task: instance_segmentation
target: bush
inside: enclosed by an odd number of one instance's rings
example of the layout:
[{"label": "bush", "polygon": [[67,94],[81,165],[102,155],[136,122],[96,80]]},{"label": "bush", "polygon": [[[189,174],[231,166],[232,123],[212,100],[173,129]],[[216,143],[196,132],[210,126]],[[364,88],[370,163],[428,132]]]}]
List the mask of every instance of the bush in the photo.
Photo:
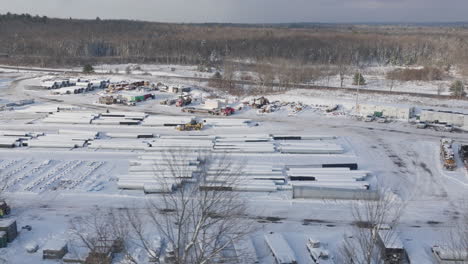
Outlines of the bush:
[{"label": "bush", "polygon": [[408,81],[427,81],[442,80],[444,75],[442,70],[434,67],[425,67],[421,69],[398,69],[388,72],[386,78],[391,80]]},{"label": "bush", "polygon": [[364,85],[366,84],[366,80],[365,79],[361,73],[355,73],[354,77],[353,78],[353,85]]},{"label": "bush", "polygon": [[93,73],[94,71],[94,69],[92,65],[88,64],[84,65],[82,72],[87,74],[89,73]]},{"label": "bush", "polygon": [[450,87],[450,89],[452,96],[461,97],[466,96],[465,87],[462,81],[458,80],[457,79]]},{"label": "bush", "polygon": [[127,66],[125,70],[126,74],[128,75],[132,73],[132,70],[130,66]]}]

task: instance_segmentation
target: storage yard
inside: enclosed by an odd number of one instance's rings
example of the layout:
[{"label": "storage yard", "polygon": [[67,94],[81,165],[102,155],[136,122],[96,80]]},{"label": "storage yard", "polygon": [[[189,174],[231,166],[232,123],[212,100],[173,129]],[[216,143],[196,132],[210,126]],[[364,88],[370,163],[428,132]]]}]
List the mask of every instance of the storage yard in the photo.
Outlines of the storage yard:
[{"label": "storage yard", "polygon": [[[361,102],[360,114],[346,110],[353,103],[328,103],[299,102],[287,97],[283,101],[261,97],[238,99],[206,98],[204,90],[183,84],[170,85],[134,80],[114,80],[99,76],[79,81],[60,77],[43,82],[43,88],[37,88],[38,78],[25,81],[30,90],[22,86],[28,96],[35,95],[35,102],[16,106],[2,112],[0,119],[0,173],[3,193],[12,209],[0,227],[0,258],[16,263],[43,263],[78,262],[93,256],[85,250],[67,241],[70,221],[88,214],[95,208],[144,208],[146,199],[159,199],[163,194],[172,193],[195,181],[203,169],[204,157],[209,155],[226,157],[241,168],[229,170],[228,174],[238,173],[238,180],[234,184],[226,177],[219,177],[217,167],[203,172],[206,176],[200,188],[236,193],[245,200],[248,207],[246,217],[257,225],[255,230],[223,251],[223,255],[239,255],[241,251],[249,252],[242,263],[338,263],[339,244],[346,232],[355,225],[350,208],[356,202],[377,201],[381,187],[390,190],[395,200],[403,201],[406,207],[397,230],[398,241],[381,243],[381,250],[391,258],[396,254],[414,263],[434,263],[454,257],[453,252],[444,248],[447,243],[446,235],[455,228],[463,207],[459,206],[468,191],[467,134],[461,131],[453,132],[416,128],[412,123],[418,115],[422,122],[444,122],[463,127],[460,119],[443,119],[438,116],[429,116],[418,107]],[[104,85],[75,93],[76,85],[98,81]],[[390,122],[362,122],[360,116],[386,117]],[[169,243],[159,240],[161,255],[171,255]],[[9,239],[5,230],[18,231],[15,240]],[[103,97],[119,98],[108,104]],[[180,170],[175,175],[169,164]],[[228,107],[234,111],[223,115]],[[186,105],[187,95],[191,98],[190,104]],[[14,90],[18,97],[22,90]]]}]

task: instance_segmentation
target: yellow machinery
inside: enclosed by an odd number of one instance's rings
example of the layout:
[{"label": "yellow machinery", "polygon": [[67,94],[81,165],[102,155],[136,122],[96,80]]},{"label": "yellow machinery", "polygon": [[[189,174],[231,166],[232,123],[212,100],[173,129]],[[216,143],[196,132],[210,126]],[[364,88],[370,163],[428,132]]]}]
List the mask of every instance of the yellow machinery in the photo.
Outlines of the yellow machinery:
[{"label": "yellow machinery", "polygon": [[176,129],[179,131],[187,131],[198,130],[202,130],[203,126],[203,123],[198,123],[195,121],[193,121],[186,124],[176,126]]}]

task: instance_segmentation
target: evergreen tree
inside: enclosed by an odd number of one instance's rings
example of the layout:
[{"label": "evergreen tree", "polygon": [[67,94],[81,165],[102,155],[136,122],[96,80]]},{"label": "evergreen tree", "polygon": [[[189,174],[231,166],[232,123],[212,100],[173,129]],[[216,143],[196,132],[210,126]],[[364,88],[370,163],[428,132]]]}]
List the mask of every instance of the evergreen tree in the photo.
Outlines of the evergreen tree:
[{"label": "evergreen tree", "polygon": [[452,96],[459,97],[459,98],[462,97],[466,96],[465,87],[462,81],[458,80],[456,80],[450,87],[450,91],[452,95]]},{"label": "evergreen tree", "polygon": [[355,73],[353,80],[353,85],[364,85],[366,84],[366,80],[365,79],[361,73]]},{"label": "evergreen tree", "polygon": [[88,73],[93,73],[94,71],[94,69],[92,65],[88,64],[84,65],[82,72],[87,74]]}]

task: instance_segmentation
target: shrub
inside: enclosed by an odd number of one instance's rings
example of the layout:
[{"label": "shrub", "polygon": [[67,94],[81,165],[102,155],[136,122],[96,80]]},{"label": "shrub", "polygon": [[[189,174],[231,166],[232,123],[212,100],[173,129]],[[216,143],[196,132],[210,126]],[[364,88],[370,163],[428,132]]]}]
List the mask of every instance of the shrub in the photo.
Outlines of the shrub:
[{"label": "shrub", "polygon": [[125,69],[126,74],[128,75],[132,73],[132,70],[130,66],[127,66]]},{"label": "shrub", "polygon": [[450,90],[452,95],[458,97],[462,97],[466,95],[465,88],[465,87],[462,81],[458,80],[457,80],[450,86]]},{"label": "shrub", "polygon": [[398,69],[388,72],[386,77],[387,79],[403,81],[427,81],[442,80],[444,75],[442,70],[434,67],[425,67],[421,69]]},{"label": "shrub", "polygon": [[83,66],[83,68],[82,72],[87,74],[89,73],[93,73],[94,71],[94,69],[92,65],[88,64],[87,64]]},{"label": "shrub", "polygon": [[361,73],[355,73],[353,80],[353,85],[364,85],[366,84],[366,80],[365,79]]}]

